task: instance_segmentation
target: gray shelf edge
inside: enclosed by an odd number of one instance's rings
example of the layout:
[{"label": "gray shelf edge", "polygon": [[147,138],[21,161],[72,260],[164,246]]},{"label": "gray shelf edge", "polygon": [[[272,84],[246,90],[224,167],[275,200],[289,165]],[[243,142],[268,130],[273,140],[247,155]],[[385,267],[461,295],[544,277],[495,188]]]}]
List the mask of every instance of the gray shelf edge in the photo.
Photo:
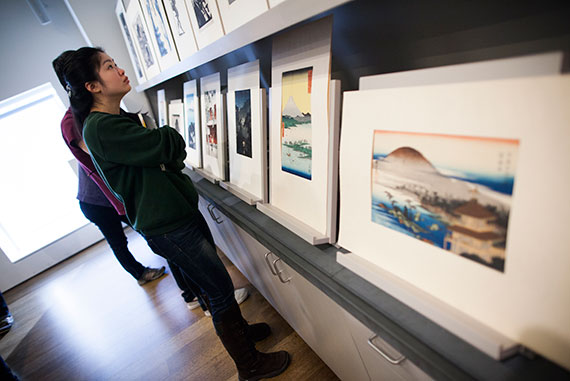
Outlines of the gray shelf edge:
[{"label": "gray shelf edge", "polygon": [[[310,245],[284,227],[222,188],[209,182],[196,173],[187,168],[183,171],[190,176],[199,194],[212,203],[233,222],[287,263],[291,267],[371,330],[379,335],[416,365],[436,380],[472,380],[476,379],[497,380],[518,380],[533,379],[523,364],[514,371],[504,363],[493,359],[423,316],[343,267],[331,274],[304,258],[310,255],[323,254],[322,248]],[[354,278],[383,294],[382,296],[393,305],[397,305],[400,311],[422,322],[421,326],[436,332],[436,336],[449,345],[450,350],[440,342],[419,339],[419,333],[400,324],[379,306],[371,303],[357,291],[350,288],[347,282],[342,279],[347,277]],[[283,242],[293,243],[291,246],[304,246],[302,251],[293,250]],[[254,219],[263,219],[264,224],[257,223]],[[433,348],[440,346],[440,352]]]}]

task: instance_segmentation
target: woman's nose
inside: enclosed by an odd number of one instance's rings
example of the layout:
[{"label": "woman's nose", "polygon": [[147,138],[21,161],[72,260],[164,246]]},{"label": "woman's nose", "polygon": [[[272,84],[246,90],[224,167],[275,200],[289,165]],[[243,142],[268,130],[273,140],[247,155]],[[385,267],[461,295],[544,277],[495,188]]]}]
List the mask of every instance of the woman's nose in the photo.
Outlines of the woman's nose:
[{"label": "woman's nose", "polygon": [[124,75],[125,71],[125,70],[117,66],[118,71],[121,76]]}]

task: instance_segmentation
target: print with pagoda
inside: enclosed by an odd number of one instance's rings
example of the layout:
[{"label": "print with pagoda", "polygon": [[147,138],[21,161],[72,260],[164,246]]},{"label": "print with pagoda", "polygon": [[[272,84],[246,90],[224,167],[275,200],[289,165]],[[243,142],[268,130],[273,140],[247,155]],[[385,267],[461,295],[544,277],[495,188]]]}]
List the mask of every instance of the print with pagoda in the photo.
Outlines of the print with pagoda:
[{"label": "print with pagoda", "polygon": [[388,131],[374,130],[371,186],[372,194],[371,217],[373,222],[394,230],[434,246],[502,272],[505,267],[507,232],[513,190],[519,140],[508,139]]}]

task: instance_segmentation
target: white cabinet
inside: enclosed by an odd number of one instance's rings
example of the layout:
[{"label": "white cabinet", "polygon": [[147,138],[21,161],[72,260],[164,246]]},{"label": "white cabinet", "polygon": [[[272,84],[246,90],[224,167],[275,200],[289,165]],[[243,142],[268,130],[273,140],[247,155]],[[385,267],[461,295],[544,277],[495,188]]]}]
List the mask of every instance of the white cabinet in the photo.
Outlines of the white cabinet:
[{"label": "white cabinet", "polygon": [[389,344],[365,326],[348,312],[344,311],[346,322],[356,346],[365,365],[371,380],[411,380],[426,381],[431,380],[431,378]]}]

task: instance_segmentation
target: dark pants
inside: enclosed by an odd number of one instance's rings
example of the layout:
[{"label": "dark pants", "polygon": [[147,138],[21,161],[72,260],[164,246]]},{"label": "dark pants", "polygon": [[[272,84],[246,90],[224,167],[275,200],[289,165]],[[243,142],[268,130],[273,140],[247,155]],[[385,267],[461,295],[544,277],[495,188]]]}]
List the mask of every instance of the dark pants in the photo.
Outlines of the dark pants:
[{"label": "dark pants", "polygon": [[121,222],[129,223],[124,216],[119,215],[114,208],[101,206],[86,203],[79,201],[80,208],[86,218],[98,227],[108,243],[117,259],[124,269],[132,275],[135,279],[139,279],[146,268],[136,260],[128,249],[127,242],[127,238],[124,232]]},{"label": "dark pants", "polygon": [[7,305],[5,301],[1,292],[0,293],[0,318],[7,316],[9,314],[9,310]]},{"label": "dark pants", "polygon": [[174,231],[163,234],[145,237],[149,245],[154,252],[177,265],[183,272],[206,296],[208,300],[213,321],[218,321],[222,313],[235,304],[234,289],[230,276],[217,254],[209,228],[202,215],[198,213],[195,219]]}]

